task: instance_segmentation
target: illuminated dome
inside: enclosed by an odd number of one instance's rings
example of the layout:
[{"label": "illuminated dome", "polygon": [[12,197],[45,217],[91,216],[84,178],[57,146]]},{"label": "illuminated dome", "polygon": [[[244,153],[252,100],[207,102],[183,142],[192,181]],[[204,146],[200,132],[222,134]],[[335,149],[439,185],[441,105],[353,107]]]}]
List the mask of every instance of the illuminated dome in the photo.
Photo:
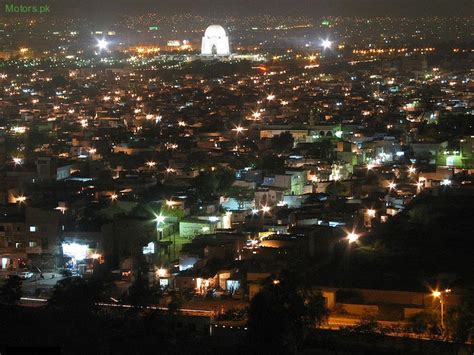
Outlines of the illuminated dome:
[{"label": "illuminated dome", "polygon": [[230,51],[229,38],[225,30],[222,26],[218,25],[210,25],[206,30],[202,39],[202,43],[201,54],[207,56],[226,56],[230,55]]}]

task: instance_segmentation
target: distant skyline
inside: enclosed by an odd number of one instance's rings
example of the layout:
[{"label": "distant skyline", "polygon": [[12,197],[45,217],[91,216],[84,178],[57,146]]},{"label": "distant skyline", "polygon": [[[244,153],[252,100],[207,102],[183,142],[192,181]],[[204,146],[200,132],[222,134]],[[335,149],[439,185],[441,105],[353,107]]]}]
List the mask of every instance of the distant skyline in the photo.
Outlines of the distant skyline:
[{"label": "distant skyline", "polygon": [[[49,3],[58,12],[66,11],[72,14],[77,11],[82,15],[89,14],[93,17],[108,15],[133,14],[154,11],[165,13],[189,13],[200,15],[217,16],[221,15],[248,16],[253,14],[290,15],[327,16],[414,16],[418,17],[427,16],[469,16],[474,14],[474,0],[469,0],[49,0],[40,3]],[[38,3],[38,1],[26,0],[14,0],[7,2],[20,4],[29,3]]]}]

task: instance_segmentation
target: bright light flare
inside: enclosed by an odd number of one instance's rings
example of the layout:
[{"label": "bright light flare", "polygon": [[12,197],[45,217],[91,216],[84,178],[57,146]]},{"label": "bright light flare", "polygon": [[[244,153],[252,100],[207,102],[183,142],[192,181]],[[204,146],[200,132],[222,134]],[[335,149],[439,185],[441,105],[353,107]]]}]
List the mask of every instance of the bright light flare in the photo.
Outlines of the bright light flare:
[{"label": "bright light flare", "polygon": [[21,195],[21,196],[16,197],[15,201],[18,203],[20,203],[20,204],[25,202],[27,198],[25,196]]},{"label": "bright light flare", "polygon": [[247,129],[241,126],[237,126],[236,128],[232,129],[234,131],[238,133],[239,134],[247,130]]},{"label": "bright light flare", "polygon": [[359,235],[353,232],[352,232],[348,234],[346,238],[350,244],[354,243],[358,241],[360,237]]},{"label": "bright light flare", "polygon": [[373,209],[368,209],[367,211],[367,215],[372,218],[374,218],[376,214],[376,211]]},{"label": "bright light flare", "polygon": [[324,49],[330,49],[332,45],[332,41],[329,40],[329,39],[325,39],[321,41],[321,45],[323,48]]},{"label": "bright light flare", "polygon": [[86,259],[87,255],[88,246],[75,243],[64,243],[62,244],[63,254],[73,258],[77,260],[82,260]]},{"label": "bright light flare", "polygon": [[23,163],[23,159],[17,157],[13,157],[15,158],[12,158],[14,164],[17,165],[22,165]]},{"label": "bright light flare", "polygon": [[158,225],[164,222],[166,218],[166,217],[160,214],[161,215],[156,215],[155,222],[156,220],[157,225]]},{"label": "bright light flare", "polygon": [[97,40],[97,45],[96,45],[99,50],[99,51],[106,50],[107,50],[109,44],[108,41],[103,38]]}]

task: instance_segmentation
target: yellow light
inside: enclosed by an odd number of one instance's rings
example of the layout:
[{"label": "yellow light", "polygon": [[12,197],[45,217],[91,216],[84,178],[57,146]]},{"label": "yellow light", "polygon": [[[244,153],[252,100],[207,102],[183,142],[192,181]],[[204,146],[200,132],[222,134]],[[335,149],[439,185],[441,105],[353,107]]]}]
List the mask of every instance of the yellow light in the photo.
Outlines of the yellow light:
[{"label": "yellow light", "polygon": [[97,253],[95,253],[91,255],[91,258],[95,260],[100,259],[101,257],[101,255]]},{"label": "yellow light", "polygon": [[146,161],[146,165],[151,168],[156,166],[156,162],[152,161],[148,161],[147,163]]},{"label": "yellow light", "polygon": [[441,292],[437,290],[436,290],[432,292],[432,296],[435,298],[440,298],[441,296]]},{"label": "yellow light", "polygon": [[410,166],[408,170],[408,171],[410,174],[414,174],[416,172],[416,168],[414,166]]},{"label": "yellow light", "polygon": [[372,218],[375,217],[376,213],[377,212],[373,209],[368,209],[367,211],[367,215]]},{"label": "yellow light", "polygon": [[112,201],[114,201],[118,199],[118,195],[116,194],[112,194],[110,197]]},{"label": "yellow light", "polygon": [[161,278],[166,277],[167,271],[167,270],[163,268],[159,268],[157,271],[157,276]]},{"label": "yellow light", "polygon": [[265,205],[266,206],[262,206],[262,210],[265,214],[266,213],[270,211],[270,207]]},{"label": "yellow light", "polygon": [[389,184],[389,188],[391,189],[395,189],[396,187],[396,183],[392,182]]},{"label": "yellow light", "polygon": [[16,202],[20,203],[24,203],[26,201],[26,197],[22,195],[20,197],[19,195],[16,199]]},{"label": "yellow light", "polygon": [[355,232],[352,232],[348,234],[347,237],[348,242],[351,243],[357,242],[360,236],[359,235],[354,233]]}]

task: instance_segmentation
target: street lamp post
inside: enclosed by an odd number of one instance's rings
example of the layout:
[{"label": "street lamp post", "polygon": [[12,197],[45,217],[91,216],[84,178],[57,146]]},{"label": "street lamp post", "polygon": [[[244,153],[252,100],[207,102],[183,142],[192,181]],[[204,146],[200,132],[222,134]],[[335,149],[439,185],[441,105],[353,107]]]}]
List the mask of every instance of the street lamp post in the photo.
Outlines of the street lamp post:
[{"label": "street lamp post", "polygon": [[432,292],[432,296],[436,299],[439,299],[440,305],[440,321],[441,329],[443,330],[445,329],[444,318],[444,308],[445,298],[451,291],[451,289],[445,289],[444,291],[440,291],[436,290]]}]

